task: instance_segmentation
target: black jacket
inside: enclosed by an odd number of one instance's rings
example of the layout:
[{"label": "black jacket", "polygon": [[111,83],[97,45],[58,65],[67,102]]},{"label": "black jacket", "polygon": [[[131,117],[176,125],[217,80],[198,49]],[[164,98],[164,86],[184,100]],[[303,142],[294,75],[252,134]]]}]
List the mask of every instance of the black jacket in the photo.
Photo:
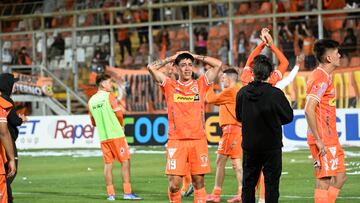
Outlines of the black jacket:
[{"label": "black jacket", "polygon": [[[2,94],[1,96],[8,101],[14,105],[14,101],[10,98],[15,81],[14,76],[11,74],[4,73],[6,74],[0,74],[0,90]],[[22,120],[16,113],[16,112],[15,108],[12,108],[8,115],[7,119],[8,123],[8,128],[13,140],[16,141],[17,138],[19,133],[17,126],[19,126],[22,124]]]},{"label": "black jacket", "polygon": [[283,146],[282,141],[282,125],[289,123],[293,120],[293,111],[288,101],[283,92],[279,89],[270,85],[269,83],[259,82],[253,82],[248,85],[240,89],[237,95],[236,102],[236,116],[238,121],[242,123],[242,147],[244,151],[259,153],[266,151],[279,149]]}]

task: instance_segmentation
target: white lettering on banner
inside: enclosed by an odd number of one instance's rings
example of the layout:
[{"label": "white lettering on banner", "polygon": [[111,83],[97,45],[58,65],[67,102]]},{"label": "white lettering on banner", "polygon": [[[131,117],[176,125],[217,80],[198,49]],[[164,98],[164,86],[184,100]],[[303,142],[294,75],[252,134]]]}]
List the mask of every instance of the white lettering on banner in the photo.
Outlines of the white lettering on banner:
[{"label": "white lettering on banner", "polygon": [[[64,148],[100,148],[100,143],[96,128],[92,126],[88,115],[82,115],[80,116],[55,116],[33,117],[29,117],[29,121],[19,127],[19,138],[17,142],[18,149],[41,149]],[[360,109],[337,109],[337,128],[341,145],[360,146],[360,132],[359,128],[360,124]],[[294,110],[294,120],[283,127],[283,143],[285,150],[296,147],[307,147],[307,123],[303,110]],[[132,141],[131,144],[146,144],[158,136],[157,131],[151,128],[143,130],[135,129],[139,122],[147,121],[147,125],[152,126],[151,120],[146,117],[149,115],[141,115],[140,119],[135,119],[130,115],[123,120],[129,122],[125,127],[127,134]],[[161,123],[167,130],[167,118],[163,114],[159,114],[155,121],[160,117],[163,119]],[[144,141],[139,139],[144,137],[143,134],[146,134],[148,140]],[[175,152],[170,150],[168,152],[171,158]],[[161,139],[162,143],[157,143],[163,145],[166,140]],[[126,126],[135,126],[134,129]]]}]

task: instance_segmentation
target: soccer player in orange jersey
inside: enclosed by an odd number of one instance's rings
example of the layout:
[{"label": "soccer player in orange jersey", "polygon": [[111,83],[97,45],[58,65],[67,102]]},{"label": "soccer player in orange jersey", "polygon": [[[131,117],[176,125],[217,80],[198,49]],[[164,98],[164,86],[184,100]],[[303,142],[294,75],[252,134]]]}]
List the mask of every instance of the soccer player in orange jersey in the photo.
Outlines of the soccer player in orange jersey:
[{"label": "soccer player in orange jersey", "polygon": [[236,175],[236,179],[238,184],[238,193],[226,202],[241,202],[242,180],[242,151],[241,144],[242,140],[241,131],[241,124],[236,119],[235,110],[236,94],[241,89],[237,86],[238,74],[235,69],[227,69],[223,72],[222,81],[224,88],[220,94],[216,94],[212,88],[208,92],[206,96],[206,101],[211,104],[219,105],[219,123],[222,129],[223,134],[217,150],[215,184],[212,192],[213,193],[207,196],[207,201],[212,202],[220,202],[220,196],[225,175],[225,166],[228,158],[231,158],[233,168]]},{"label": "soccer player in orange jersey", "polygon": [[314,52],[320,64],[311,74],[307,83],[307,99],[305,107],[305,113],[309,128],[308,129],[307,138],[309,146],[314,162],[316,178],[315,195],[315,203],[334,203],[346,179],[346,173],[344,161],[344,153],[339,142],[336,126],[336,99],[334,86],[333,86],[331,74],[336,67],[340,66],[340,60],[341,56],[338,51],[339,44],[336,41],[324,39],[316,42],[314,46]]},{"label": "soccer player in orange jersey", "polygon": [[[180,188],[183,176],[186,174],[186,165],[188,162],[192,178],[192,183],[195,189],[194,196],[194,203],[201,203],[206,202],[206,192],[204,186],[204,175],[210,172],[210,165],[208,155],[208,146],[204,127],[205,123],[204,110],[205,112],[205,96],[212,83],[218,77],[222,64],[220,60],[211,57],[198,55],[185,51],[176,54],[163,60],[156,61],[148,65],[148,69],[153,78],[161,87],[166,99],[168,115],[168,131],[167,158],[166,173],[168,177],[168,195],[171,203],[176,203],[181,202],[181,193]],[[208,64],[212,67],[205,74],[200,76],[197,80],[193,80],[192,77],[195,59]],[[160,70],[164,65],[173,62],[179,74],[179,80],[174,80],[167,77]]]},{"label": "soccer player in orange jersey", "polygon": [[[7,116],[10,111],[12,107],[12,104],[0,96],[0,203],[7,203],[8,201],[7,189],[6,182],[6,176],[11,177],[15,174],[16,170],[15,160],[13,146],[10,134],[8,130],[7,120]],[[4,163],[6,159],[5,152],[6,154],[9,160],[8,161],[8,165],[9,171],[6,172],[4,168]]]}]

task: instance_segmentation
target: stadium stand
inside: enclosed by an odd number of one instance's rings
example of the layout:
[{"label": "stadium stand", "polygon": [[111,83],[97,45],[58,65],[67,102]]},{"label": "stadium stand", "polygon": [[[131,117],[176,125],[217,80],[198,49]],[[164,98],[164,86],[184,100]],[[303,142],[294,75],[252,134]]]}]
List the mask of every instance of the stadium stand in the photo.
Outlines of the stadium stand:
[{"label": "stadium stand", "polygon": [[[223,1],[224,5],[210,4],[206,1],[197,1],[179,2],[170,0],[163,4],[156,1],[117,1],[111,0],[89,1],[76,0],[56,1],[1,1],[0,7],[2,63],[8,65],[14,65],[18,63],[17,56],[21,47],[26,47],[33,65],[43,65],[54,73],[56,77],[72,79],[74,81],[64,81],[72,89],[79,92],[84,88],[89,89],[93,83],[93,79],[96,72],[91,68],[94,63],[104,66],[109,65],[125,74],[132,74],[132,70],[144,69],[149,60],[166,57],[175,53],[180,50],[195,50],[199,33],[195,30],[200,29],[205,30],[202,43],[207,55],[220,58],[218,50],[227,42],[230,49],[227,65],[236,65],[238,60],[238,33],[243,32],[248,40],[254,31],[258,31],[263,27],[271,27],[276,35],[275,40],[283,51],[293,53],[294,57],[305,51],[311,51],[311,47],[306,40],[306,33],[311,32],[314,40],[320,36],[334,39],[343,44],[347,51],[342,60],[343,67],[359,67],[360,61],[359,57],[360,31],[359,9],[356,4],[349,4],[344,0],[337,1],[333,0],[322,1],[321,5],[315,1],[302,1],[298,0],[276,1],[277,10],[273,11],[274,6],[271,1],[262,0],[245,2],[241,1]],[[125,51],[122,56],[117,36],[118,31],[124,28],[128,29],[132,55]],[[126,92],[133,97],[132,102],[140,102],[136,95],[130,92],[135,85],[146,78],[138,78],[128,75]],[[147,100],[151,102],[154,106],[150,108],[139,108],[127,107],[127,110],[140,110],[159,109],[164,103],[154,105],[156,95],[150,93]],[[322,15],[323,27],[319,28],[318,17],[318,10],[325,12],[329,10],[338,12]],[[300,70],[312,70],[316,65],[302,64]],[[245,53],[249,53],[254,47],[254,43],[246,43]],[[64,89],[59,88],[59,93],[54,96],[61,99]],[[284,42],[284,31],[292,44]],[[227,12],[223,13],[217,6],[223,6]],[[276,14],[289,13],[274,19]],[[55,43],[57,36],[61,36],[60,43]],[[353,36],[349,36],[348,29],[353,30]],[[122,16],[123,21],[117,21],[117,16]],[[289,15],[294,12],[299,13],[296,17]],[[45,40],[47,46],[42,46]],[[158,6],[152,9],[151,5]],[[85,99],[86,94],[81,93]],[[72,74],[68,75],[71,70]]]}]

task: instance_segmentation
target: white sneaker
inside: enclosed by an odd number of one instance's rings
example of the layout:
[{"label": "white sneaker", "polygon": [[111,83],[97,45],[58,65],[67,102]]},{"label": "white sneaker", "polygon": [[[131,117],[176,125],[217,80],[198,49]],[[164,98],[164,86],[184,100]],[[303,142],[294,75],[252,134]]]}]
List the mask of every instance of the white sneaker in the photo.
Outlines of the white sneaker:
[{"label": "white sneaker", "polygon": [[111,201],[115,201],[116,200],[115,196],[116,197],[115,195],[109,195],[107,199],[107,200]]},{"label": "white sneaker", "polygon": [[259,199],[258,203],[265,203],[265,199]]}]

